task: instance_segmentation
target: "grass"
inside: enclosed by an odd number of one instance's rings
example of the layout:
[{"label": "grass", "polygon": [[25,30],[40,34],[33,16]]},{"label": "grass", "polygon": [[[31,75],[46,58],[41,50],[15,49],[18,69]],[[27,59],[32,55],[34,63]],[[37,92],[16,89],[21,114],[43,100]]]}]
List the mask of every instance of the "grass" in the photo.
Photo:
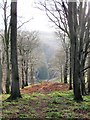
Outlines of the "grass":
[{"label": "grass", "polygon": [[[80,103],[75,102],[73,99],[73,95],[72,91],[68,91],[64,92],[52,92],[48,94],[37,93],[29,94],[22,94],[22,98],[15,100],[11,101],[13,102],[8,102],[4,101],[9,97],[9,95],[3,94],[2,97],[2,115],[4,119],[17,118],[50,118],[50,119],[54,118],[59,120],[61,119],[65,119],[72,120],[76,118],[79,120],[80,119],[86,119],[84,118],[90,119],[90,96],[84,96],[84,101]],[[1,94],[0,96],[1,98]]]}]

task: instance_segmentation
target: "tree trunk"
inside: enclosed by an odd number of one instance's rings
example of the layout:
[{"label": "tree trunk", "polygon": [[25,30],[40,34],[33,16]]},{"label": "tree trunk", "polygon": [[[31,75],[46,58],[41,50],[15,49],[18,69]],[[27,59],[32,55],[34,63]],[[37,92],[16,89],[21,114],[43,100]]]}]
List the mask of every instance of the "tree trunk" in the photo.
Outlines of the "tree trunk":
[{"label": "tree trunk", "polygon": [[9,56],[8,52],[9,54],[8,47],[6,51],[7,63],[7,71],[6,84],[6,93],[9,94],[10,92],[10,73],[9,60]]},{"label": "tree trunk", "polygon": [[23,89],[25,84],[24,83],[24,61],[22,57],[22,89]]},{"label": "tree trunk", "polygon": [[33,65],[31,63],[31,69],[30,67],[31,71],[30,70],[31,77],[30,75],[31,79],[31,84],[34,84],[33,72]]},{"label": "tree trunk", "polygon": [[84,75],[82,75],[81,80],[81,87],[82,95],[86,95],[87,93],[86,92],[85,83],[85,79]]},{"label": "tree trunk", "polygon": [[21,97],[19,84],[19,80],[18,67],[17,52],[17,1],[15,2],[12,1],[11,4],[11,58],[12,72],[12,81],[11,90],[11,94],[10,98],[13,99],[18,99],[16,98]]},{"label": "tree trunk", "polygon": [[26,68],[25,74],[26,78],[25,76],[26,79],[25,86],[28,86],[28,68]]},{"label": "tree trunk", "polygon": [[1,49],[0,51],[0,95],[2,92],[2,71],[1,58]]},{"label": "tree trunk", "polygon": [[6,71],[7,69],[6,74],[7,74],[6,77],[6,93],[9,94],[10,92],[10,87],[9,89],[10,85],[10,70],[9,63],[10,65],[9,60],[9,35],[10,25],[7,29],[7,23],[8,25],[7,20],[7,12],[6,14],[7,10],[7,2],[5,2],[4,5],[4,24],[5,28],[4,32],[5,44],[6,60]]},{"label": "tree trunk", "polygon": [[[86,94],[85,82],[85,77],[84,72],[80,72],[81,85],[81,89],[82,95],[86,95],[87,93]],[[82,65],[81,63],[81,67],[80,71],[83,70],[85,65],[84,66],[85,63],[85,61]]]},{"label": "tree trunk", "polygon": [[72,61],[71,50],[71,46],[70,48],[70,71],[69,84],[69,90],[73,89],[72,88],[72,78],[73,80],[72,75]]},{"label": "tree trunk", "polygon": [[[88,93],[90,93],[90,69],[89,67],[87,75],[88,87]],[[90,55],[89,53],[88,60],[88,66],[90,66]]]},{"label": "tree trunk", "polygon": [[64,73],[64,83],[67,83],[67,76],[68,72],[67,74],[68,68],[68,48],[66,48],[66,56],[65,60],[66,58],[65,62]]},{"label": "tree trunk", "polygon": [[78,69],[79,64],[78,61],[79,57],[78,59],[78,38],[76,34],[77,32],[77,15],[76,17],[77,14],[76,3],[77,2],[73,3],[73,13],[74,21],[72,22],[74,22],[73,26],[74,24],[73,28],[74,26],[73,31],[74,29],[73,34],[73,36],[74,40],[73,38],[74,49],[73,47],[74,51],[74,57],[73,55],[74,61],[73,74],[74,88],[74,94],[75,92],[74,97],[74,99],[77,101],[82,101],[83,99],[81,93],[81,81],[79,75],[80,71]]},{"label": "tree trunk", "polygon": [[26,77],[25,82],[25,86],[28,86],[28,59],[27,57],[26,65],[25,74],[25,79]]},{"label": "tree trunk", "polygon": [[79,66],[78,62],[78,58],[79,60],[78,55],[78,44],[77,33],[76,35],[77,31],[77,15],[76,17],[77,13],[76,14],[77,11],[76,6],[76,2],[69,2],[68,5],[68,22],[70,34],[70,38],[72,57],[72,62],[73,76],[73,86],[74,96],[74,100],[78,101],[82,101],[83,99],[81,93],[81,89],[80,85],[81,87],[81,82],[79,76],[80,71],[78,69],[78,64]]},{"label": "tree trunk", "polygon": [[61,82],[63,82],[63,65],[61,65]]},{"label": "tree trunk", "polygon": [[82,101],[83,99],[82,100],[81,89],[81,81],[79,75],[78,67],[77,56],[77,52],[76,48],[77,49],[75,45],[75,50],[73,51],[75,51],[74,54],[74,62],[73,75],[73,81],[74,95],[74,100],[78,101]]}]

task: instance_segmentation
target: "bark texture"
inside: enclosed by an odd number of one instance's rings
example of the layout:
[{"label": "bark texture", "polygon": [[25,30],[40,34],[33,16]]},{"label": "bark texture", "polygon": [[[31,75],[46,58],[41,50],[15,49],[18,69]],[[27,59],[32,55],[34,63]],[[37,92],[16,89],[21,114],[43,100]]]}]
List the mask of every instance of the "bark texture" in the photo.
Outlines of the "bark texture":
[{"label": "bark texture", "polygon": [[17,2],[11,2],[11,58],[12,72],[12,78],[11,93],[11,97],[10,95],[11,99],[18,99],[16,98],[21,97],[19,85],[19,81],[18,68],[17,52]]}]

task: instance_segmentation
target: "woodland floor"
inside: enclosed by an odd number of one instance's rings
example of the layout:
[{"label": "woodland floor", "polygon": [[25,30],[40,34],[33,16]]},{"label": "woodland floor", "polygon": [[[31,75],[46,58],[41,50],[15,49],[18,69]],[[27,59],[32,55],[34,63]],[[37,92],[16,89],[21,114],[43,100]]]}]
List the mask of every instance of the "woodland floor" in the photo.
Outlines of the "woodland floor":
[{"label": "woodland floor", "polygon": [[24,93],[33,93],[37,92],[44,93],[49,93],[53,91],[66,91],[70,88],[69,87],[67,84],[56,82],[42,82],[41,84],[37,84],[29,86],[23,89],[21,89],[21,92]]},{"label": "woodland floor", "polygon": [[47,119],[54,120],[75,120],[73,119],[80,120],[90,120],[90,96],[84,96],[84,101],[80,103],[75,102],[73,99],[73,92],[68,90],[68,85],[66,84],[60,83],[54,82],[56,83],[50,82],[45,82],[38,84],[26,87],[27,88],[21,89],[22,97],[22,98],[16,100],[10,101],[7,102],[6,100],[10,95],[3,94],[2,97],[2,115],[3,119],[8,120],[10,119],[13,120],[14,117],[15,119],[15,120],[19,119],[18,120],[27,118],[31,120],[34,119],[43,120]]}]

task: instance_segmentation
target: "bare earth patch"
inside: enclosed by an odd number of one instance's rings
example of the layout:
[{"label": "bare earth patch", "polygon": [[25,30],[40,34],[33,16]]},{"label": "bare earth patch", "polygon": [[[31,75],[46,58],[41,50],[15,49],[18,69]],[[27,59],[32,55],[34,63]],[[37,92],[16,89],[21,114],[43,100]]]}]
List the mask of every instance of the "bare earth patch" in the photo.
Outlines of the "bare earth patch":
[{"label": "bare earth patch", "polygon": [[24,93],[33,93],[37,92],[44,93],[48,93],[52,91],[67,91],[69,87],[67,84],[61,83],[45,82],[43,82],[43,83],[29,86],[23,89],[21,89],[21,92]]}]

